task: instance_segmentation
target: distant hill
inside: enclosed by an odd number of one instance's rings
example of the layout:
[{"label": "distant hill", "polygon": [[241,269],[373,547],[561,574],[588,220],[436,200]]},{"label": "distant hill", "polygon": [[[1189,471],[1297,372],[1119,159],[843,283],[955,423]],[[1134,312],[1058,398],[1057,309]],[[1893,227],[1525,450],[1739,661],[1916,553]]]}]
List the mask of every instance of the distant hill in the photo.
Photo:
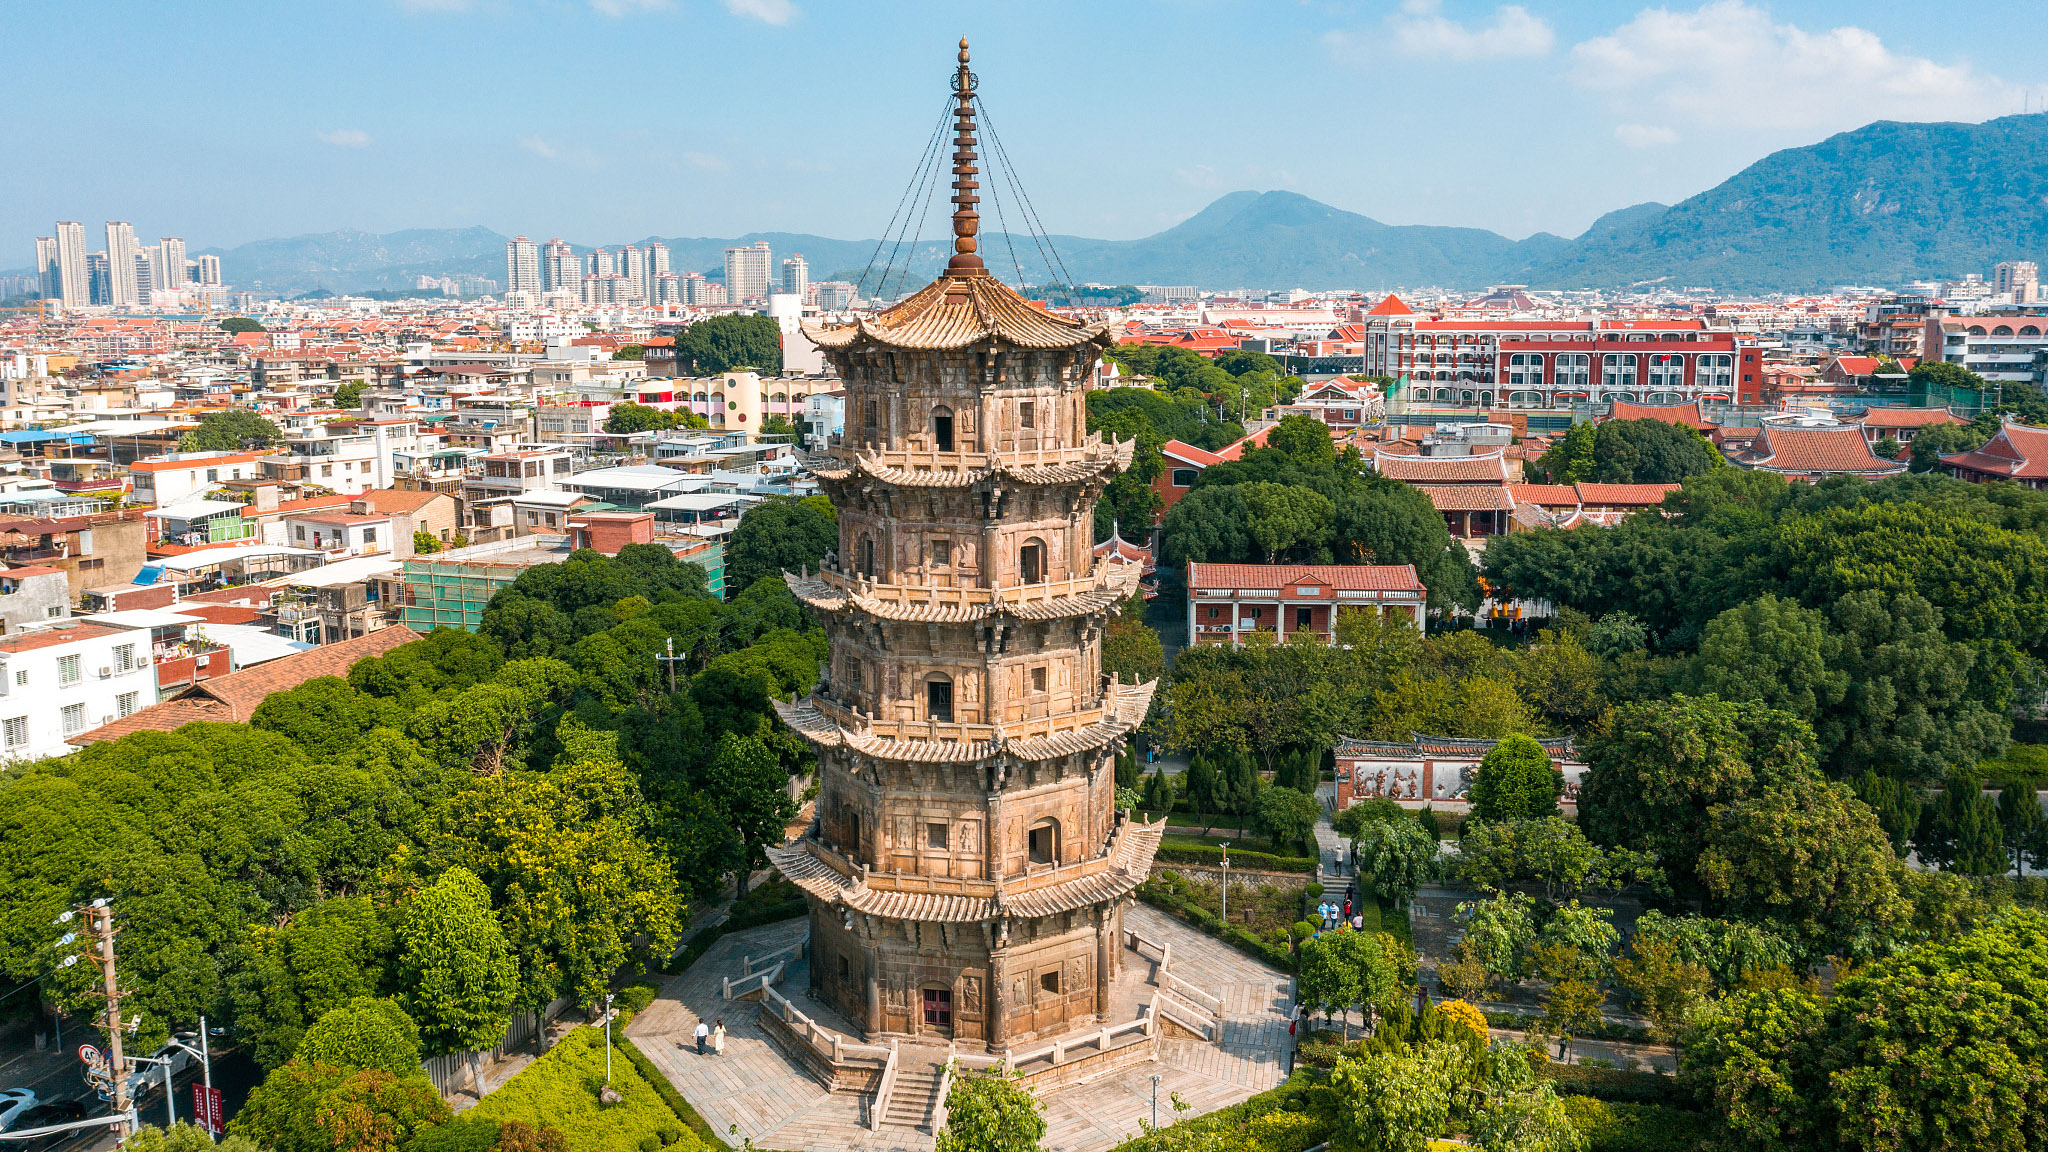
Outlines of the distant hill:
[{"label": "distant hill", "polygon": [[[1610,287],[1657,282],[1737,291],[1810,290],[1846,283],[1890,283],[1988,269],[2000,259],[2048,260],[2048,113],[1999,118],[1982,124],[1878,122],[1809,146],[1772,153],[1716,187],[1671,206],[1645,203],[1609,212],[1573,240],[1542,233],[1517,241],[1483,229],[1390,225],[1289,192],[1234,191],[1164,232],[1127,242],[1055,235],[1056,266],[1031,237],[984,234],[981,252],[998,274],[1035,283],[1056,280],[1195,285],[1205,288],[1383,288],[1421,284],[1474,289],[1508,281],[1547,287]],[[415,276],[473,274],[503,280],[503,236],[483,227],[391,233],[338,232],[256,242],[219,253],[229,283],[284,295],[409,288]],[[951,251],[942,221],[931,220],[919,244],[891,247],[804,234],[756,233],[734,238],[666,237],[673,270],[722,274],[724,249],[767,240],[777,261],[795,252],[806,256],[812,280],[857,279],[865,268],[896,267],[888,286],[914,288],[934,273]]]}]

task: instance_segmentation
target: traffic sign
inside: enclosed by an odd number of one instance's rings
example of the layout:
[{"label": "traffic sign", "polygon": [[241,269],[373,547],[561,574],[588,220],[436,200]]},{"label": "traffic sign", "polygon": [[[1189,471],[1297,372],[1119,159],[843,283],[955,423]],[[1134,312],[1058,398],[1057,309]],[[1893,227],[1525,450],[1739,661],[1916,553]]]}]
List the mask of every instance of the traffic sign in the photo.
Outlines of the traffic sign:
[{"label": "traffic sign", "polygon": [[82,1062],[88,1065],[97,1064],[102,1058],[99,1050],[89,1043],[80,1045],[77,1051],[77,1055]]}]

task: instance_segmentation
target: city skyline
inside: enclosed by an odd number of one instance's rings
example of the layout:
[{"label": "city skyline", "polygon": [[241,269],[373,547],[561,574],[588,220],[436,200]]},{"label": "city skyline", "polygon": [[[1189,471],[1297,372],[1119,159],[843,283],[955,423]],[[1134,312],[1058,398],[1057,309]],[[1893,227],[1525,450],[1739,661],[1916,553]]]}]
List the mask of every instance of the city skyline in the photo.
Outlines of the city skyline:
[{"label": "city skyline", "polygon": [[[15,126],[24,148],[54,154],[86,132],[131,160],[124,179],[65,165],[0,194],[0,216],[16,221],[132,219],[138,233],[180,232],[197,252],[279,235],[468,226],[600,245],[638,237],[786,231],[856,239],[880,233],[938,108],[894,66],[963,31],[976,41],[976,69],[1005,82],[990,110],[1050,231],[1115,239],[1154,234],[1234,188],[1283,188],[1385,221],[1576,235],[1600,213],[1646,200],[1673,201],[1706,188],[1768,153],[1879,119],[1974,120],[2041,107],[2048,88],[2024,49],[2048,18],[2016,5],[1995,21],[1925,23],[1906,5],[1716,3],[1668,10],[1639,5],[1333,4],[1272,10],[1225,3],[1130,6],[1111,13],[1063,5],[965,15],[930,4],[852,11],[780,0],[560,3],[412,0],[262,20],[192,20],[184,5],[123,5],[91,35],[64,9],[10,10],[0,25],[30,52],[29,79],[70,94],[66,113]],[[666,38],[714,58],[773,60],[775,79],[716,97],[656,70],[622,88],[503,83],[551,53],[606,52]],[[208,77],[207,91],[174,101],[146,99],[135,81],[69,88],[57,80],[168,49]],[[266,92],[331,55],[365,82],[273,101]],[[1053,160],[1078,144],[1110,159],[1077,180]],[[1090,41],[1146,47],[1105,56],[1071,51]],[[390,49],[364,61],[348,47],[372,38]],[[491,117],[461,115],[466,101],[489,95]],[[418,181],[434,169],[494,176]],[[8,266],[47,225],[18,224],[23,250]]]}]

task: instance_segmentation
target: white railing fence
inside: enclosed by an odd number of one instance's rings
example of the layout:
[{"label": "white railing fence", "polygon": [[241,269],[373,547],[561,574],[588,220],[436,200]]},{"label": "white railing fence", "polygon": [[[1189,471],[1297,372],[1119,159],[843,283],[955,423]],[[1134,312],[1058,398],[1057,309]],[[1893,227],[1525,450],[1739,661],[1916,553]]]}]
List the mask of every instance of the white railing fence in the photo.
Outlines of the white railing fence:
[{"label": "white railing fence", "polygon": [[569,998],[559,998],[539,1010],[515,1011],[499,1044],[490,1049],[444,1054],[423,1059],[421,1068],[443,1097],[466,1090],[480,1096],[484,1093],[478,1079],[484,1065],[496,1062],[536,1038],[544,1039],[547,1026],[573,1003]]},{"label": "white railing fence", "polygon": [[898,1042],[892,1039],[888,1045],[887,1056],[879,1086],[870,1108],[869,1125],[871,1130],[879,1130],[885,1119],[889,1098],[894,1089],[899,1067]]}]

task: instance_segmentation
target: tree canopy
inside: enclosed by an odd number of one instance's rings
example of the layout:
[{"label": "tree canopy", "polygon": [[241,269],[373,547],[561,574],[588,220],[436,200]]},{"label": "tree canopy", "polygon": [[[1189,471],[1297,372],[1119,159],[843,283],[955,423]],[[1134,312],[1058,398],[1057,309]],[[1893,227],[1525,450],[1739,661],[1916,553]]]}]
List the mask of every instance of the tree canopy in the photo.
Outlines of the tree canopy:
[{"label": "tree canopy", "polygon": [[676,361],[693,375],[706,376],[732,371],[753,371],[765,374],[780,373],[783,364],[781,332],[776,320],[768,316],[731,313],[711,317],[692,324],[675,337]]}]

